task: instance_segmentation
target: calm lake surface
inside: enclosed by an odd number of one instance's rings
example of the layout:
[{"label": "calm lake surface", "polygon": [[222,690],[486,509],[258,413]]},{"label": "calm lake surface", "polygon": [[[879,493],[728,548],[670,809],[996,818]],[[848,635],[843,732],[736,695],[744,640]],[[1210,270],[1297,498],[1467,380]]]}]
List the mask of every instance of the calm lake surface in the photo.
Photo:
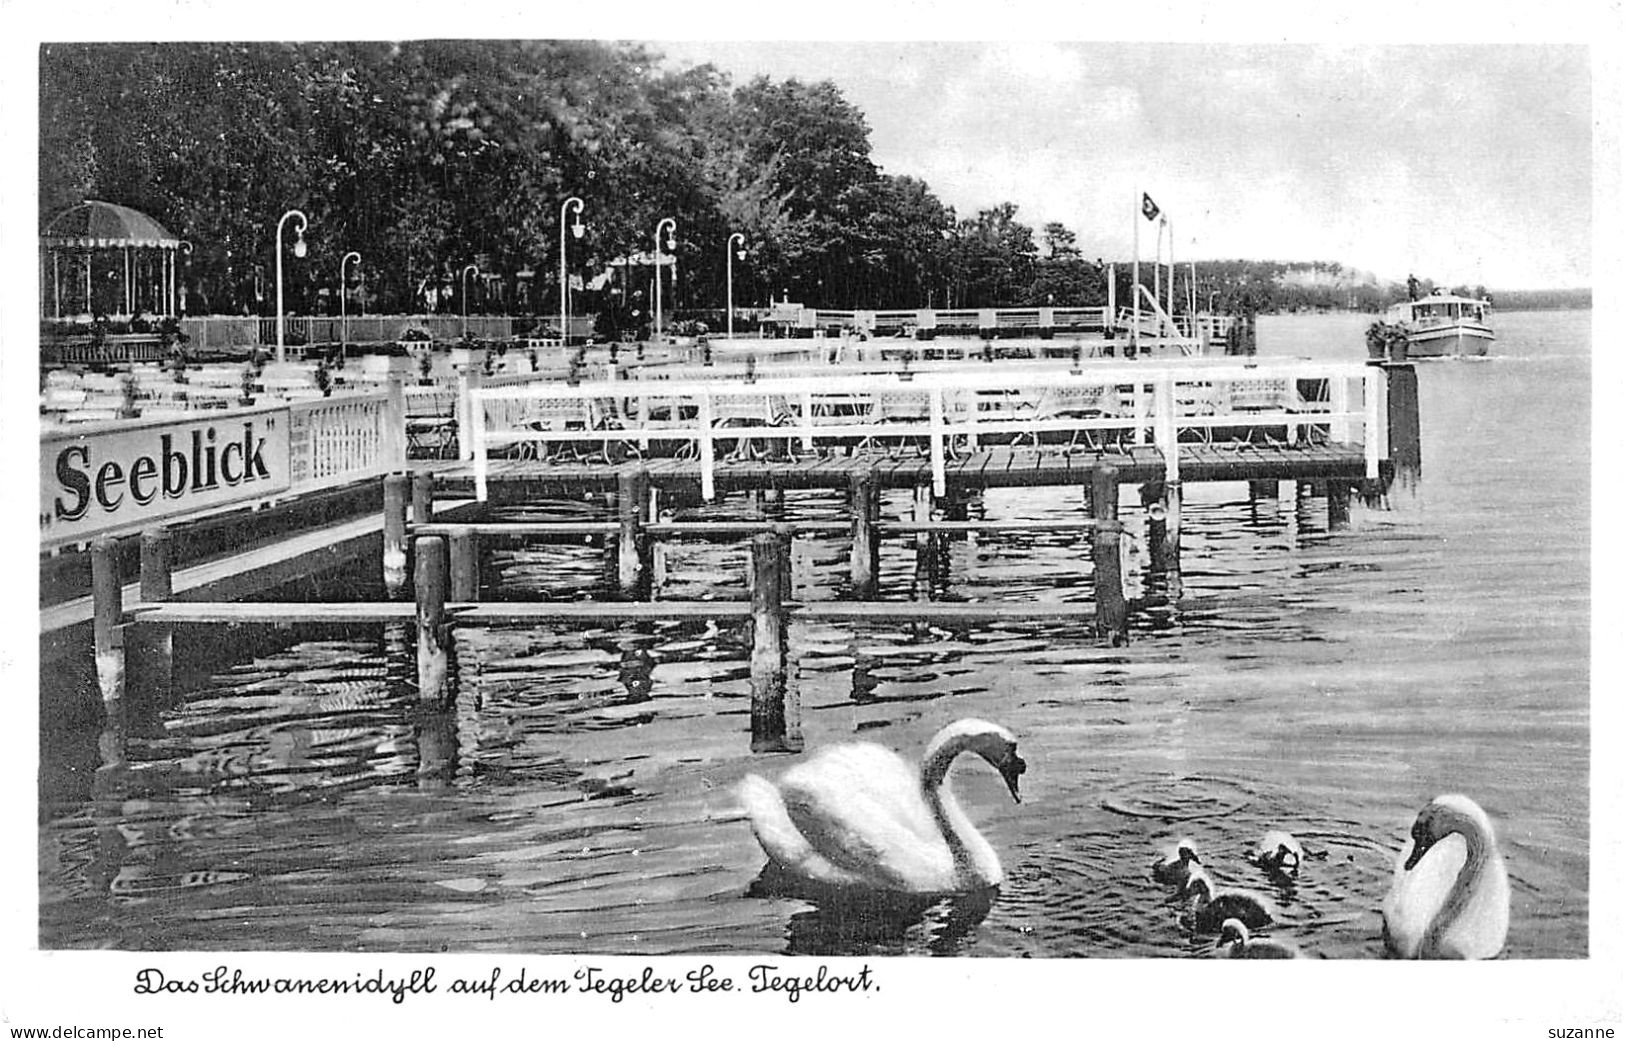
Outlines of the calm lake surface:
[{"label": "calm lake surface", "polygon": [[[1513,887],[1507,958],[1578,958],[1588,953],[1590,723],[1588,717],[1590,312],[1501,313],[1490,359],[1419,363],[1425,473],[1418,494],[1328,533],[1324,498],[1249,499],[1244,483],[1186,486],[1183,598],[1137,608],[1130,645],[1108,649],[1082,628],[792,625],[807,750],[860,737],[916,757],[938,726],[972,715],[1013,729],[1029,765],[1019,806],[981,762],[962,761],[950,783],[1001,857],[1008,879],[993,905],[861,918],[749,891],[765,860],[730,790],[746,772],[781,773],[796,757],[749,753],[748,629],[683,623],[556,631],[528,627],[458,632],[460,695],[454,714],[424,717],[415,709],[411,650],[404,633],[374,629],[243,631],[182,639],[191,669],[176,704],[153,719],[128,721],[124,755],[111,729],[53,723],[52,704],[93,689],[85,674],[53,673],[43,689],[38,940],[44,948],[665,954],[756,953],[1150,957],[1207,955],[1213,939],[1195,936],[1149,866],[1158,846],[1189,835],[1220,882],[1270,893],[1282,913],[1271,934],[1327,958],[1381,957],[1379,905],[1414,812],[1435,794],[1467,792],[1495,819]],[[950,545],[947,597],[1089,601],[1087,546],[1074,535],[990,536]],[[574,545],[499,552],[487,573],[512,596],[586,597],[602,588],[601,550]],[[1360,359],[1367,315],[1261,318],[1260,353]],[[684,544],[669,551],[664,597],[743,597],[744,548]],[[845,540],[804,540],[794,550],[799,598],[844,595]],[[1273,886],[1242,855],[1269,828],[1290,829],[1313,854],[1294,887]],[[1080,492],[993,490],[975,508],[988,517],[1076,516]],[[882,596],[908,599],[914,579],[913,545],[890,539],[883,548]],[[376,596],[370,575],[338,576],[290,596]],[[789,493],[790,517],[841,517],[833,496]],[[1123,495],[1130,531],[1144,530],[1136,495]],[[900,494],[884,504],[893,517],[909,509]]]}]

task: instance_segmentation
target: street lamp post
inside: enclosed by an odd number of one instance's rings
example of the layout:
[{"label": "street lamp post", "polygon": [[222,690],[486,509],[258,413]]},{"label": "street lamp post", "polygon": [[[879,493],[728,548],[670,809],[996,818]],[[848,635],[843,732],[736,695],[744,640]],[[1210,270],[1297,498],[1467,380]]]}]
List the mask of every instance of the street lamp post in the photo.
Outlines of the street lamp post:
[{"label": "street lamp post", "polygon": [[566,348],[569,344],[569,289],[567,277],[566,254],[566,213],[573,208],[576,218],[572,230],[575,238],[580,239],[585,231],[579,217],[585,205],[580,198],[571,196],[561,205],[559,261],[559,277],[561,298],[560,325],[561,342]]},{"label": "street lamp post", "polygon": [[183,239],[179,241],[176,253],[171,263],[171,283],[170,292],[171,308],[177,318],[184,317],[184,308],[181,301],[185,290],[185,277],[181,271],[182,263],[180,257],[183,252],[189,262],[193,249],[192,242]]},{"label": "street lamp post", "polygon": [[469,273],[479,274],[479,268],[474,264],[469,264],[461,271],[462,305],[462,336],[466,340],[467,334],[468,300],[469,296],[468,289],[468,277]]},{"label": "street lamp post", "polygon": [[727,247],[727,277],[726,281],[727,305],[727,338],[731,341],[734,337],[734,324],[732,264],[735,257],[733,245],[737,239],[741,248],[737,252],[738,259],[743,260],[745,255],[743,247],[744,239],[742,233],[734,233],[729,236]]},{"label": "street lamp post", "polygon": [[658,223],[654,233],[654,255],[655,321],[653,333],[656,338],[660,335],[663,328],[661,286],[661,232],[670,226],[669,233],[672,237],[668,242],[668,249],[675,249],[674,239],[676,227],[675,218],[666,217]]},{"label": "street lamp post", "polygon": [[279,364],[285,362],[285,349],[283,293],[282,240],[283,227],[290,217],[297,217],[299,222],[296,231],[296,241],[293,248],[294,255],[298,258],[303,258],[308,251],[302,235],[309,223],[306,217],[300,210],[294,209],[286,212],[279,220],[276,233],[276,292],[277,296],[276,347],[276,357]]},{"label": "street lamp post", "polygon": [[355,251],[350,251],[345,254],[341,261],[341,270],[338,290],[341,310],[341,334],[340,365],[342,366],[346,356],[348,337],[347,308],[347,280],[345,274],[347,266],[352,259],[359,264],[362,255]]}]

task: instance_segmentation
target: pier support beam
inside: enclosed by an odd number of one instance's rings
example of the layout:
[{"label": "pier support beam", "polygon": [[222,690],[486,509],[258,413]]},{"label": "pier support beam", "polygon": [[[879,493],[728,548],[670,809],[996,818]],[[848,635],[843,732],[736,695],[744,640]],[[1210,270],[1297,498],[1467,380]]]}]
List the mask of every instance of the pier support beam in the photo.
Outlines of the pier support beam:
[{"label": "pier support beam", "polygon": [[104,702],[121,701],[125,691],[124,614],[122,600],[122,589],[117,566],[117,541],[109,536],[94,540],[91,547],[93,613],[93,646],[99,688]]},{"label": "pier support beam", "polygon": [[755,534],[752,543],[752,604],[753,636],[750,671],[752,751],[799,751],[801,746],[799,695],[788,677],[788,629],[783,603],[786,580],[785,563],[788,559],[783,531]]},{"label": "pier support beam", "polygon": [[647,468],[639,467],[618,474],[616,505],[619,528],[616,546],[617,572],[617,589],[622,599],[633,600],[648,599],[652,565],[650,557],[650,542],[645,528],[650,508],[650,478]]},{"label": "pier support beam", "polygon": [[1248,481],[1249,498],[1253,500],[1265,499],[1270,500],[1279,500],[1279,481],[1274,479],[1253,479]]},{"label": "pier support beam", "polygon": [[877,526],[879,510],[878,484],[872,471],[853,473],[849,485],[849,495],[853,524],[850,562],[851,582],[854,595],[860,599],[870,599],[875,596],[878,584],[879,558],[879,546]]},{"label": "pier support beam", "polygon": [[450,627],[445,621],[448,584],[447,549],[445,538],[438,536],[421,536],[415,540],[414,590],[417,608],[417,664],[419,701],[444,706],[450,701],[450,671],[449,667]]},{"label": "pier support beam", "polygon": [[1118,472],[1115,466],[1106,465],[1096,467],[1093,472],[1092,497],[1095,525],[1093,539],[1093,565],[1097,633],[1110,639],[1113,646],[1120,646],[1127,642],[1128,605],[1123,586],[1121,552],[1122,526],[1118,516]]},{"label": "pier support beam", "polygon": [[383,579],[386,591],[392,597],[397,595],[405,588],[407,576],[406,516],[409,478],[404,474],[386,474],[383,483],[384,506],[382,559]]}]

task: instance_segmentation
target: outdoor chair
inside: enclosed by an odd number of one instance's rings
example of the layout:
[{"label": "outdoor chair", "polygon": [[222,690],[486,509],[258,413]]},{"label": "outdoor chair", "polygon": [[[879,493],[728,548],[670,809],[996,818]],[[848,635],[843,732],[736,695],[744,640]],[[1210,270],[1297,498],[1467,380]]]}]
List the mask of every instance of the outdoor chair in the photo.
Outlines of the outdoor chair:
[{"label": "outdoor chair", "polygon": [[456,458],[458,436],[456,412],[457,394],[456,390],[435,390],[431,392],[420,392],[415,389],[406,397],[406,428],[409,458],[426,459]]}]

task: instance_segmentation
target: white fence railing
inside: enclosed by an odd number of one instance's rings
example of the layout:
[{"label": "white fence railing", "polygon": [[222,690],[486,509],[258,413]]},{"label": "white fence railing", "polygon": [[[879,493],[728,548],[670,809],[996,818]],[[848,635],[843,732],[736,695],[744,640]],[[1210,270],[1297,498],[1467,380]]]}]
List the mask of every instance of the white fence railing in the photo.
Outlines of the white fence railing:
[{"label": "white fence railing", "polygon": [[404,396],[398,384],[385,391],[244,408],[197,411],[185,415],[77,424],[44,432],[40,440],[40,522],[42,551],[80,543],[102,536],[133,533],[155,523],[194,519],[224,510],[346,484],[400,470],[406,464]]},{"label": "white fence railing", "polygon": [[1155,444],[1161,451],[1167,480],[1180,479],[1180,438],[1190,432],[1204,441],[1223,428],[1284,427],[1289,441],[1308,428],[1322,431],[1329,442],[1363,447],[1366,476],[1374,478],[1386,448],[1386,386],[1379,370],[1360,364],[1285,360],[1247,364],[1227,361],[1093,365],[1076,372],[1049,367],[759,379],[753,382],[688,379],[476,386],[468,391],[470,443],[478,496],[485,499],[492,451],[541,456],[554,444],[604,447],[614,443],[644,449],[658,442],[698,456],[704,497],[713,497],[717,444],[780,442],[811,452],[822,443],[915,441],[929,452],[936,491],[944,492],[947,457],[988,437],[1070,432],[1075,440],[1115,432],[1118,443]]},{"label": "white fence railing", "polygon": [[802,305],[778,305],[766,320],[770,323],[806,329],[849,328],[871,333],[890,333],[906,328],[950,334],[968,334],[1004,330],[1102,331],[1107,327],[1108,308],[1048,307],[847,310],[809,307]]}]

